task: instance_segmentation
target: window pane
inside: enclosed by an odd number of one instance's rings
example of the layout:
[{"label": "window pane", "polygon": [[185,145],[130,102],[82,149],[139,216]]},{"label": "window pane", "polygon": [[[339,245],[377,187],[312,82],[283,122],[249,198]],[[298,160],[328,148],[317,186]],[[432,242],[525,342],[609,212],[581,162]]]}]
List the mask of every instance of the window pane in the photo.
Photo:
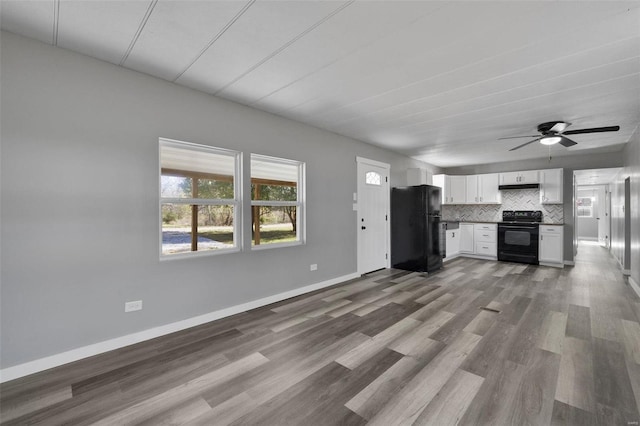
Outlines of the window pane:
[{"label": "window pane", "polygon": [[[178,204],[162,204],[162,254],[168,254],[181,253],[193,251],[201,251],[225,249],[234,247],[233,236],[234,227],[233,218],[233,205],[220,205],[216,206],[202,205],[197,206]],[[192,221],[193,214],[197,215],[197,221],[196,238],[194,238],[194,231]]]},{"label": "window pane", "polygon": [[162,175],[161,178],[161,197],[166,198],[191,198],[191,179],[186,177]]},{"label": "window pane", "polygon": [[259,200],[290,201],[297,201],[297,184],[299,180],[299,163],[286,160],[275,159],[271,159],[255,155],[251,156],[251,164],[252,200]]},{"label": "window pane", "polygon": [[[297,225],[297,219],[298,207],[294,206],[279,207],[273,206],[252,206],[252,220],[253,224],[252,235],[252,245],[260,245],[299,241]],[[259,225],[256,233],[256,223],[260,224]]]},{"label": "window pane", "polygon": [[297,201],[297,186],[294,182],[290,185],[270,185],[252,182],[251,188],[252,194],[252,200],[284,201]]},{"label": "window pane", "polygon": [[376,172],[371,171],[366,173],[365,178],[365,183],[367,184],[380,186],[381,184],[381,176],[380,174]]}]

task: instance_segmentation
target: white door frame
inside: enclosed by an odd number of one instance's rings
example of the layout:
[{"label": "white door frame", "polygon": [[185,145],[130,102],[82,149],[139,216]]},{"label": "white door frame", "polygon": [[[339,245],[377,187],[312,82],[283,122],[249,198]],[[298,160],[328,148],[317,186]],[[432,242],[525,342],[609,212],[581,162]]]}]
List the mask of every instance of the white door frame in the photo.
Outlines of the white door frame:
[{"label": "white door frame", "polygon": [[[385,163],[369,159],[362,157],[356,156],[356,168],[357,210],[356,220],[357,244],[357,273],[363,275],[362,267],[361,238],[360,226],[361,226],[359,219],[361,217],[360,190],[361,183],[359,180],[358,168],[360,164],[368,164],[386,169],[387,176],[390,176],[390,164]],[[386,267],[390,268],[391,251],[390,250],[390,216],[386,223],[386,251],[388,254],[386,261]],[[386,210],[390,213],[390,181],[389,183],[389,190],[386,195]]]}]

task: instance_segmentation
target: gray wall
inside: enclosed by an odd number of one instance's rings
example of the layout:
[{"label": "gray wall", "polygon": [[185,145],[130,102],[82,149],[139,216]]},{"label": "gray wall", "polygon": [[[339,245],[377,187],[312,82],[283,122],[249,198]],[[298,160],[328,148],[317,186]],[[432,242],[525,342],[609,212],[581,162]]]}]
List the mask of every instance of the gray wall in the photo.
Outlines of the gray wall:
[{"label": "gray wall", "polygon": [[630,216],[630,262],[631,276],[636,283],[640,285],[640,128],[636,128],[631,140],[627,145],[624,152],[624,171],[630,178],[630,196],[629,200],[630,204],[629,208],[631,213]]},{"label": "gray wall", "polygon": [[[625,268],[630,270],[631,276],[636,283],[640,284],[640,128],[637,128],[624,151],[624,167],[616,177],[611,187],[612,193],[612,245],[611,252]],[[625,188],[625,180],[629,180],[629,185]],[[623,212],[623,206],[625,211],[627,215]]]},{"label": "gray wall", "polygon": [[[437,168],[375,147],[80,55],[3,32],[1,39],[1,135],[2,144],[1,171],[1,368],[8,367],[60,352],[155,327],[348,274],[356,272],[356,230],[352,196],[356,189],[356,155],[392,164],[391,185],[404,185],[408,167],[422,167],[438,174]],[[307,239],[305,246],[159,262],[158,137],[164,137],[238,150],[305,161],[307,165]],[[140,299],[145,303],[142,312],[124,314],[124,301]],[[245,221],[249,216],[249,199],[244,200]],[[309,264],[318,263],[318,271],[309,272]]]}]

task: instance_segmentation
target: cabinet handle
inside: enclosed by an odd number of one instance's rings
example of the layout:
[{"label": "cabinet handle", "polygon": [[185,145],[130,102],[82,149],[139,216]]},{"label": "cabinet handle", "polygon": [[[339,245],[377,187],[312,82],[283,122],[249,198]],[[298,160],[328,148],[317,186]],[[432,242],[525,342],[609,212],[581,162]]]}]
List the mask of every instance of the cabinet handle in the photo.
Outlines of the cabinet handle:
[{"label": "cabinet handle", "polygon": [[482,201],[482,195],[480,198],[480,201]]},{"label": "cabinet handle", "polygon": [[489,235],[483,234],[483,237],[489,237]]},{"label": "cabinet handle", "polygon": [[452,232],[452,238],[455,238],[455,232]]},{"label": "cabinet handle", "polygon": [[543,235],[540,235],[540,239],[543,240]]}]

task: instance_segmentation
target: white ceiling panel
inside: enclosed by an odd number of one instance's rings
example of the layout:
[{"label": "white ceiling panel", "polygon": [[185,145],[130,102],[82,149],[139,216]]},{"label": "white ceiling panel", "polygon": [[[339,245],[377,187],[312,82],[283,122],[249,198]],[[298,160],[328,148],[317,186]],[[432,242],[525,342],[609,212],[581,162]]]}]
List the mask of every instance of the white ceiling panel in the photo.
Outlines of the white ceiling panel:
[{"label": "white ceiling panel", "polygon": [[0,2],[0,21],[2,29],[17,34],[29,37],[49,44],[53,44],[55,39],[55,19],[57,3],[53,0],[41,1],[32,1],[4,0]]},{"label": "white ceiling panel", "polygon": [[574,172],[576,180],[576,184],[581,186],[588,185],[600,185],[613,183],[616,176],[621,170],[621,168],[606,168],[604,169],[598,169],[578,170]]},{"label": "white ceiling panel", "polygon": [[146,14],[155,3],[154,1],[84,1],[60,0],[58,32],[58,46],[116,64],[121,62],[135,38],[139,29],[143,25]]},{"label": "white ceiling panel", "polygon": [[[412,156],[442,167],[546,157],[621,150],[640,123],[640,2],[596,1],[515,2],[493,1],[399,1],[239,0],[205,1],[135,0],[111,1],[2,1],[2,29],[55,44],[60,46],[197,89]],[[536,124],[556,120],[572,122],[570,129],[619,125],[620,132],[574,135],[577,145],[570,148],[535,143],[513,152],[507,151],[527,139],[497,140],[506,136],[537,134]]]},{"label": "white ceiling panel", "polygon": [[177,82],[196,89],[216,93],[235,81],[295,41],[316,25],[320,24],[334,13],[349,5],[347,1],[272,1],[256,2],[187,70],[178,78]]},{"label": "white ceiling panel", "polygon": [[[400,91],[400,99],[404,101],[415,96],[417,86],[424,81],[452,73],[448,88],[456,87],[480,80],[491,78],[528,66],[572,53],[584,46],[590,46],[590,42],[603,43],[602,39],[609,40],[624,29],[629,33],[629,23],[637,20],[637,16],[629,16],[623,25],[608,23],[602,26],[609,30],[604,37],[591,26],[585,26],[562,13],[549,14],[551,5],[545,2],[532,3],[524,12],[530,19],[522,21],[515,12],[520,4],[502,4],[491,7],[481,2],[475,5],[477,11],[470,10],[464,15],[459,14],[463,4],[457,3],[440,13],[433,24],[418,22],[405,37],[409,39],[421,40],[433,38],[431,34],[425,34],[424,25],[429,25],[444,41],[435,45],[437,49],[429,50],[425,47],[419,56],[398,50],[391,57],[391,61],[367,76],[363,75],[348,82],[343,89],[335,93],[325,93],[322,98],[296,107],[302,114],[320,118],[327,114],[331,114],[330,118],[354,109],[367,111],[366,100],[389,96],[392,103],[399,102],[393,95]],[[602,11],[602,4],[596,3],[589,20],[597,21]],[[326,97],[330,98],[341,107],[327,106]],[[579,33],[574,37],[567,28],[572,28]],[[551,37],[550,33],[560,34],[557,38]],[[503,33],[509,33],[510,37],[503,37]],[[381,47],[391,51],[392,47]]]},{"label": "white ceiling panel", "polygon": [[[359,50],[390,34],[396,32],[434,10],[440,7],[438,3],[430,2],[377,2],[356,2],[335,15],[324,24],[318,27],[253,71],[221,92],[224,97],[250,104],[268,96],[331,65],[336,62],[348,58]],[[368,17],[360,24],[358,33],[353,31],[353,23],[359,21],[362,16]]]},{"label": "white ceiling panel", "polygon": [[156,5],[136,43],[124,64],[124,66],[171,81],[175,80],[202,52],[209,44],[214,42],[222,35],[228,24],[232,24],[234,18],[242,13],[245,8],[249,3],[245,0],[228,1],[159,1]]}]

